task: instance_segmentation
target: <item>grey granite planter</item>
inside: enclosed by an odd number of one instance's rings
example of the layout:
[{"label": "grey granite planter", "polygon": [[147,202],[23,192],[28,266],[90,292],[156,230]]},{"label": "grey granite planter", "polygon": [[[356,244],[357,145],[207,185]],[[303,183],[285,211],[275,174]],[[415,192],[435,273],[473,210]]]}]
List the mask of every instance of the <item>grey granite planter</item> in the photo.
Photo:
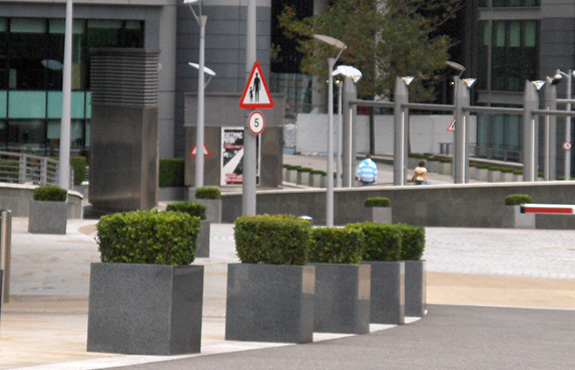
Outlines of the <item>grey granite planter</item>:
[{"label": "grey granite planter", "polygon": [[369,265],[331,264],[327,263],[313,263],[316,269],[315,288],[314,331],[321,332],[359,334],[366,334],[370,332],[370,279],[371,269]]},{"label": "grey granite planter", "polygon": [[248,264],[228,264],[226,319],[226,340],[275,342],[304,343],[312,342],[313,338],[315,278],[315,267],[311,266]]},{"label": "grey granite planter", "polygon": [[170,355],[200,352],[201,339],[204,266],[182,266],[106,263],[91,263],[87,350],[91,352],[103,352],[148,355]]},{"label": "grey granite planter", "polygon": [[364,264],[371,266],[371,316],[370,320],[372,323],[401,325],[405,323],[405,264],[401,262],[364,261]]},{"label": "grey granite planter", "polygon": [[221,199],[201,199],[195,198],[194,202],[205,205],[207,207],[206,212],[206,220],[210,222],[217,223],[221,223],[222,215],[222,210]]},{"label": "grey granite planter", "polygon": [[530,229],[536,229],[536,214],[521,214],[521,206],[503,206],[502,225],[503,228]]},{"label": "grey granite planter", "polygon": [[200,224],[201,228],[197,240],[197,247],[194,255],[198,258],[210,258],[210,221],[204,220],[200,220]]},{"label": "grey granite planter", "polygon": [[310,185],[313,187],[321,188],[324,181],[323,180],[324,175],[317,173],[315,174],[310,174]]},{"label": "grey granite planter", "polygon": [[296,183],[297,181],[298,171],[295,169],[288,169],[287,172],[286,181],[292,183]]},{"label": "grey granite planter", "polygon": [[52,201],[40,201],[30,200],[30,208],[28,228],[28,232],[38,234],[66,234],[67,220],[68,206],[68,202]]},{"label": "grey granite planter", "polygon": [[476,171],[476,180],[481,181],[488,181],[488,175],[490,171],[488,169],[484,168],[477,168]]},{"label": "grey granite planter", "polygon": [[502,174],[501,171],[493,170],[489,170],[488,173],[488,182],[499,182],[503,181],[501,179]]},{"label": "grey granite planter", "polygon": [[416,317],[421,317],[425,316],[427,310],[426,293],[426,261],[422,260],[423,261],[403,261],[405,264],[405,316]]},{"label": "grey granite planter", "polygon": [[371,214],[371,221],[374,222],[381,223],[392,224],[392,208],[390,207],[368,207]]}]

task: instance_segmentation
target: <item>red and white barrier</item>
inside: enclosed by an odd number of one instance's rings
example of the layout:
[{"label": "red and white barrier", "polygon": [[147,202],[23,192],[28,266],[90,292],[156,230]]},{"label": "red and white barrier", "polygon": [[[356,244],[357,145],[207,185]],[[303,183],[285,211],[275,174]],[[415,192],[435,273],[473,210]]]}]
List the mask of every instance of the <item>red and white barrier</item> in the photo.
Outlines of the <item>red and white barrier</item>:
[{"label": "red and white barrier", "polygon": [[569,205],[547,204],[522,204],[521,207],[521,213],[530,214],[548,214],[571,215],[575,215],[575,205]]}]

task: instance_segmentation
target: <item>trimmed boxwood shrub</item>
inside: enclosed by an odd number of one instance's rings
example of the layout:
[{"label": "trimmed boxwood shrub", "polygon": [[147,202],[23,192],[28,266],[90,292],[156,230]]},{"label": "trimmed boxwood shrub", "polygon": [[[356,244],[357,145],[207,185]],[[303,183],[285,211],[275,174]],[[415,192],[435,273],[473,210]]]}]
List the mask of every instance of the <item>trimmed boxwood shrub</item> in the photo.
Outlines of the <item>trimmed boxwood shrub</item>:
[{"label": "trimmed boxwood shrub", "polygon": [[309,173],[314,174],[318,174],[326,176],[327,174],[327,172],[322,170],[313,170]]},{"label": "trimmed boxwood shrub", "polygon": [[371,197],[373,198],[369,198],[364,202],[365,207],[389,207],[391,206],[391,202],[389,198],[383,197]]},{"label": "trimmed boxwood shrub", "polygon": [[221,193],[219,189],[218,188],[210,187],[202,187],[196,189],[195,194],[196,199],[221,199]]},{"label": "trimmed boxwood shrub", "polygon": [[235,223],[234,232],[237,254],[242,263],[267,264],[301,265],[305,264],[310,242],[310,233],[311,227],[309,221],[297,218],[292,215],[259,215],[255,216],[243,216],[236,219]]},{"label": "trimmed boxwood shrub", "polygon": [[81,185],[84,180],[86,176],[86,171],[87,161],[86,157],[79,156],[75,157],[70,157],[70,164],[74,170],[74,174],[73,185],[77,186]]},{"label": "trimmed boxwood shrub", "polygon": [[181,212],[186,213],[192,216],[198,217],[202,220],[206,220],[206,214],[207,206],[202,204],[186,201],[177,202],[173,203],[167,205],[166,210],[167,211]]},{"label": "trimmed boxwood shrub", "polygon": [[420,226],[416,226],[405,224],[397,224],[396,227],[400,230],[402,242],[400,260],[410,260],[419,261],[424,253],[425,245],[425,228]]},{"label": "trimmed boxwood shrub", "polygon": [[512,194],[505,197],[505,205],[510,206],[520,205],[523,204],[528,203],[532,203],[532,198],[530,195],[524,194]]},{"label": "trimmed boxwood shrub", "polygon": [[329,263],[361,264],[362,258],[362,249],[364,238],[362,231],[358,229],[346,228],[316,228],[311,230],[310,246],[307,260],[308,262]]},{"label": "trimmed boxwood shrub", "polygon": [[171,158],[167,159],[160,159],[159,164],[159,187],[184,187],[185,168],[185,160],[182,158]]},{"label": "trimmed boxwood shrub", "polygon": [[97,225],[97,235],[96,240],[98,244],[102,262],[153,264],[176,265],[187,265],[193,262],[195,258],[196,241],[200,228],[200,222],[198,217],[194,217],[182,212],[160,212],[156,210],[142,210],[132,212],[112,214],[101,217]]},{"label": "trimmed boxwood shrub", "polygon": [[353,228],[362,230],[364,237],[364,244],[362,256],[364,261],[396,261],[401,259],[402,255],[401,246],[402,248],[402,234],[400,229],[394,225],[369,222],[364,223],[348,224],[345,228]]},{"label": "trimmed boxwood shrub", "polygon": [[34,189],[33,198],[36,201],[56,201],[65,202],[67,198],[67,191],[57,186],[51,185],[44,185],[46,186],[41,186]]},{"label": "trimmed boxwood shrub", "polygon": [[299,172],[305,172],[310,173],[314,170],[312,168],[306,167],[300,167],[296,170]]}]

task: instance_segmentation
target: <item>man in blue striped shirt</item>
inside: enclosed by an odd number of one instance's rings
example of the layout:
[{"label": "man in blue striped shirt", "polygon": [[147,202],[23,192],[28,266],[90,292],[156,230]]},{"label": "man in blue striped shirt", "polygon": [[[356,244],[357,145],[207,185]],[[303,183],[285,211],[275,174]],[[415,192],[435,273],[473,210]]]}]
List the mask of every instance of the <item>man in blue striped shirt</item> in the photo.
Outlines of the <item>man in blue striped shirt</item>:
[{"label": "man in blue striped shirt", "polygon": [[363,186],[373,185],[376,181],[378,172],[376,163],[371,159],[371,154],[367,154],[365,159],[359,164],[357,172],[357,176],[358,182]]}]

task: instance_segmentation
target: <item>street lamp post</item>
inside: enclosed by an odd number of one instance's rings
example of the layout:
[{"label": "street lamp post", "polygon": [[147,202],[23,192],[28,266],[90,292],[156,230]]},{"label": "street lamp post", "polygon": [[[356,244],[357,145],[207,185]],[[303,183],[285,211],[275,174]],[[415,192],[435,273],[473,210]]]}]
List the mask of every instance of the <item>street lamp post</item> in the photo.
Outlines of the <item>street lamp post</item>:
[{"label": "street lamp post", "polygon": [[314,38],[321,42],[339,49],[337,56],[328,58],[328,76],[329,80],[328,87],[328,128],[327,159],[327,182],[326,215],[326,226],[330,227],[334,227],[334,192],[333,163],[333,79],[333,69],[337,60],[343,51],[347,48],[346,44],[341,41],[329,36],[315,34]]},{"label": "street lamp post", "polygon": [[[197,101],[198,105],[197,112],[196,141],[195,174],[195,187],[199,188],[204,186],[204,110],[205,68],[204,64],[205,60],[205,28],[207,20],[207,16],[202,14],[202,0],[184,0],[184,4],[188,4],[190,9],[200,28],[199,62],[198,67],[198,97]],[[198,3],[199,13],[196,13],[193,6],[194,3]]]},{"label": "street lamp post", "polygon": [[[557,70],[557,73],[563,76],[567,77],[567,88],[566,101],[567,99],[566,110],[571,112],[572,104],[571,106],[572,92],[572,78],[575,73],[575,71],[570,70],[566,73],[560,70]],[[565,150],[564,173],[565,180],[569,181],[571,177],[571,157],[570,150]],[[571,117],[565,117],[565,143],[571,143]]]},{"label": "street lamp post", "polygon": [[[336,175],[337,179],[335,187],[342,188],[343,156],[343,91],[344,79],[342,79],[337,82],[338,86],[338,111],[339,119],[337,141],[338,139],[337,158],[337,164]],[[350,78],[355,84],[361,79],[362,75],[361,71],[351,66],[341,65],[333,72],[333,76],[337,76],[339,75]],[[350,136],[352,133],[350,129]]]},{"label": "street lamp post", "polygon": [[71,91],[72,69],[72,60],[73,2],[72,0],[66,0],[65,30],[64,52],[63,75],[62,102],[62,111],[59,156],[60,154],[59,167],[59,186],[67,191],[70,187],[70,151],[71,129]]}]

